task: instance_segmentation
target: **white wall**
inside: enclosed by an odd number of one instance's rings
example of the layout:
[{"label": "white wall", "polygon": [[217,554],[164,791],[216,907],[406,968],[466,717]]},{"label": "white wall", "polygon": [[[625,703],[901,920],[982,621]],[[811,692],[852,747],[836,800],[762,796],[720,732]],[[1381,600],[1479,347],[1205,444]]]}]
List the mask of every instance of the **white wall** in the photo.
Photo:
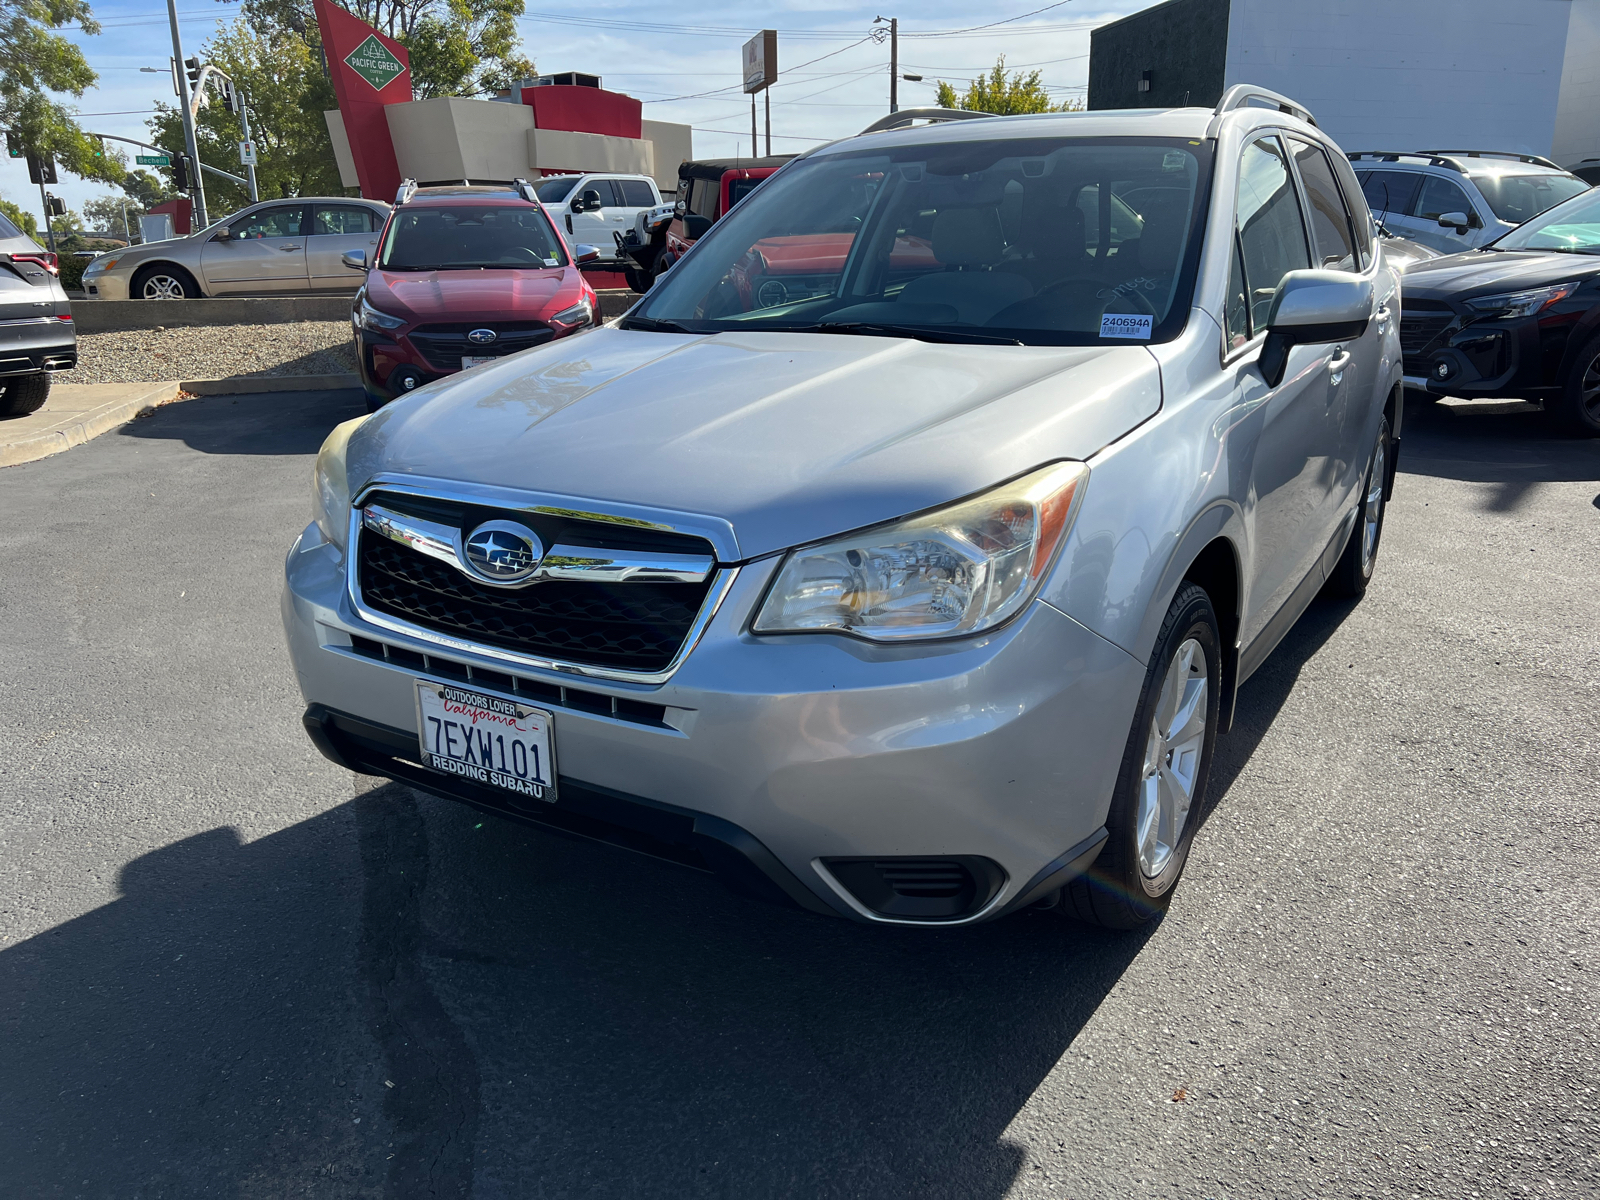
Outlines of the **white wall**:
[{"label": "white wall", "polygon": [[1320,124],[1345,150],[1493,149],[1551,154],[1572,0],[1232,0],[1225,83],[1252,82],[1290,96],[1311,110]]},{"label": "white wall", "polygon": [[421,182],[471,179],[508,180],[531,175],[526,139],[534,124],[531,107],[465,98],[443,97],[389,105],[384,109],[402,179],[411,177]]},{"label": "white wall", "polygon": [[1563,166],[1570,166],[1586,158],[1600,157],[1600,0],[1571,0],[1571,18],[1551,157]]}]

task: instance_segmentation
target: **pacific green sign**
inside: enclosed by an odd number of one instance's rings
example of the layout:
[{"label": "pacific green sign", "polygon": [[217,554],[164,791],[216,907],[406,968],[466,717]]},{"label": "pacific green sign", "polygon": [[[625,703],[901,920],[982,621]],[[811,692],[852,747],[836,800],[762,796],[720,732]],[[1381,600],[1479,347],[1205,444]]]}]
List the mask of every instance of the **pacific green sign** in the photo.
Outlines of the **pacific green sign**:
[{"label": "pacific green sign", "polygon": [[370,36],[345,58],[344,62],[375,89],[380,91],[406,70],[405,66],[390,52],[374,34]]}]

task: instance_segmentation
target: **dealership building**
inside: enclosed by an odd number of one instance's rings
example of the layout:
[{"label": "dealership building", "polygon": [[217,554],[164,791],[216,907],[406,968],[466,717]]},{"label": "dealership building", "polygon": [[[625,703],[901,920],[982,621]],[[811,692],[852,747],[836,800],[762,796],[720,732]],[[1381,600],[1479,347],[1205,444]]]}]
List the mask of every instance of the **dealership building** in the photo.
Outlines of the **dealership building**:
[{"label": "dealership building", "polygon": [[1228,0],[1170,0],[1092,31],[1088,108],[1214,106],[1228,86],[1249,82],[1291,96],[1315,114],[1319,125],[1347,150],[1483,149],[1543,155],[1565,166],[1600,155],[1600,0]]}]

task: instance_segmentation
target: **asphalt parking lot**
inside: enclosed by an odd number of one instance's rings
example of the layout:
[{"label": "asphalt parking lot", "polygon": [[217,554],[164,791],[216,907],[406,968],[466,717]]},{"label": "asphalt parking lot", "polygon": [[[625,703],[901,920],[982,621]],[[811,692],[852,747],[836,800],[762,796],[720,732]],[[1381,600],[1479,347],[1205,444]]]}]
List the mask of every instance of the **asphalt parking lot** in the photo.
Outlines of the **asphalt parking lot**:
[{"label": "asphalt parking lot", "polygon": [[742,901],[702,876],[609,848],[560,840],[332,767],[306,741],[277,613],[281,557],[307,517],[310,459],[328,427],[358,410],[334,395],[308,393],[186,401],[57,457],[0,471],[0,731],[0,1196],[961,1197],[1595,1197],[1600,1180],[1600,444],[1554,439],[1537,417],[1412,406],[1377,581],[1359,606],[1319,601],[1242,695],[1237,730],[1220,744],[1210,812],[1170,916],[1142,934],[1108,936],[1038,912],[959,932],[882,931]]}]

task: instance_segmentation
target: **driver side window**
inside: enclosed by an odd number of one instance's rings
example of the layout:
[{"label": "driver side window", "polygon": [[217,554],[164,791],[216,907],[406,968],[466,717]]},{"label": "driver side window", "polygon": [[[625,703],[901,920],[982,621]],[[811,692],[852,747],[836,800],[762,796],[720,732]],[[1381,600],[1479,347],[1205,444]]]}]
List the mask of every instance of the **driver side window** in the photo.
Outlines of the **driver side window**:
[{"label": "driver side window", "polygon": [[1276,137],[1263,137],[1251,143],[1243,152],[1240,169],[1236,221],[1242,257],[1244,285],[1253,330],[1264,328],[1278,284],[1289,271],[1310,268],[1311,262],[1304,220],[1282,146]]},{"label": "driver side window", "polygon": [[296,205],[259,210],[236,221],[229,228],[231,237],[240,240],[254,240],[270,238],[297,237],[302,233],[303,207]]}]

